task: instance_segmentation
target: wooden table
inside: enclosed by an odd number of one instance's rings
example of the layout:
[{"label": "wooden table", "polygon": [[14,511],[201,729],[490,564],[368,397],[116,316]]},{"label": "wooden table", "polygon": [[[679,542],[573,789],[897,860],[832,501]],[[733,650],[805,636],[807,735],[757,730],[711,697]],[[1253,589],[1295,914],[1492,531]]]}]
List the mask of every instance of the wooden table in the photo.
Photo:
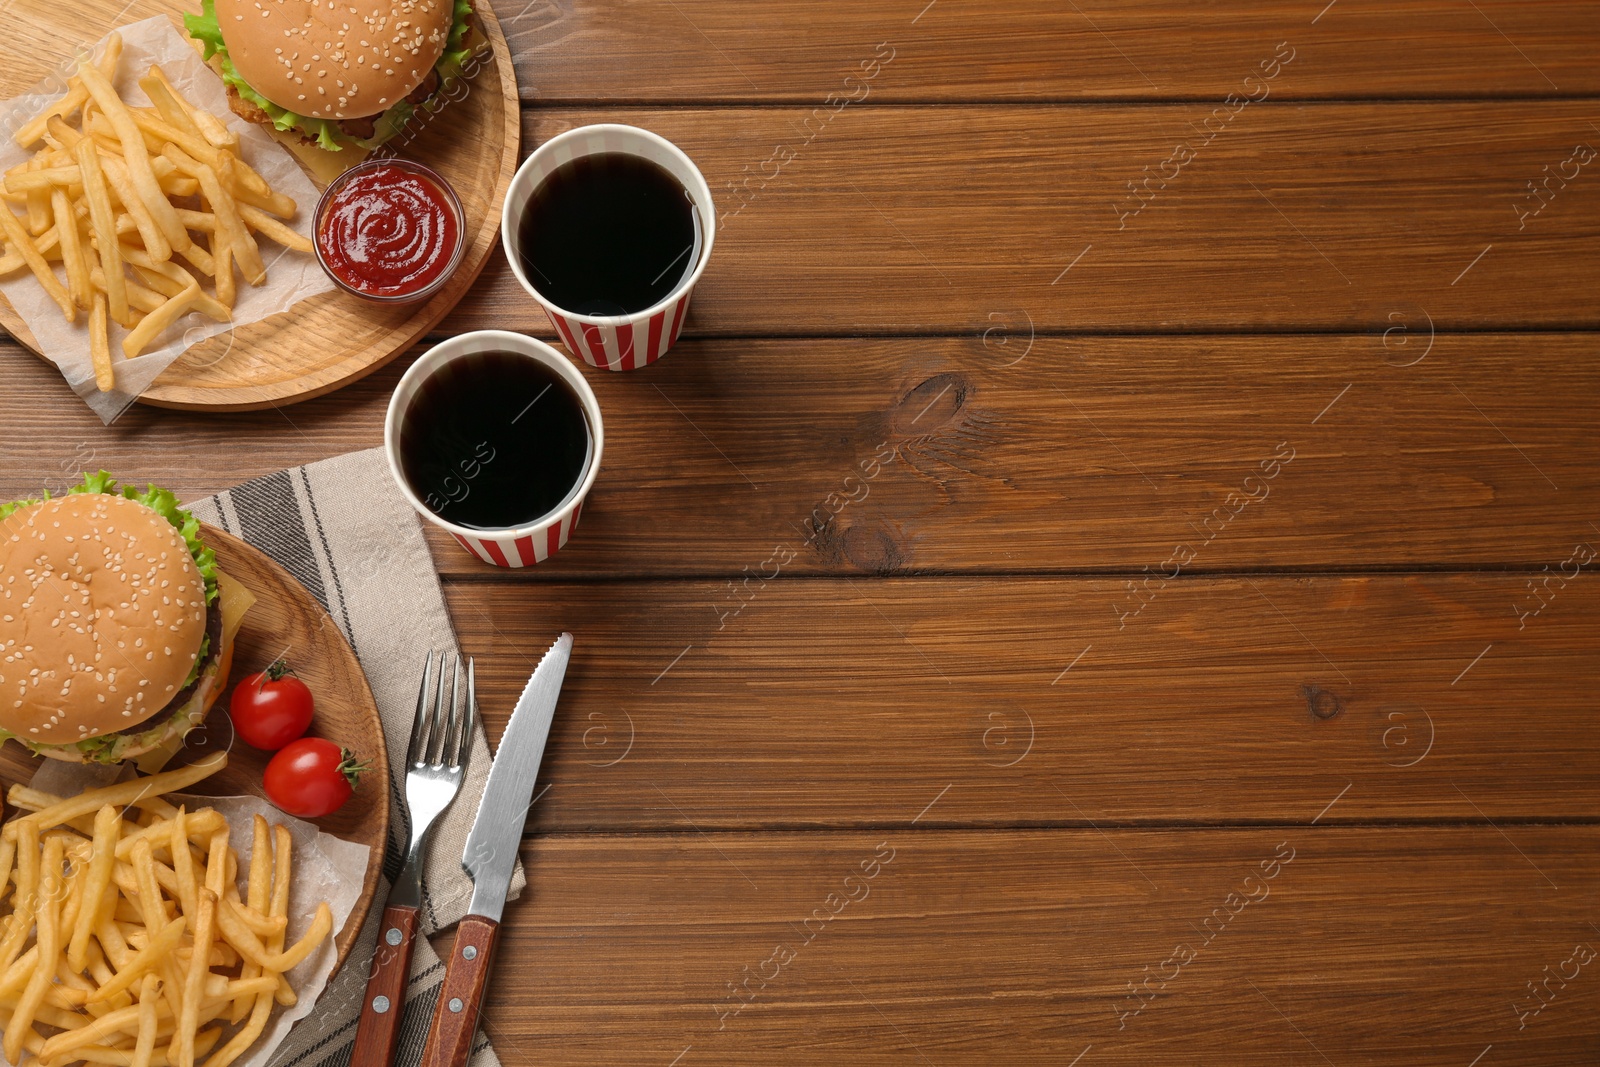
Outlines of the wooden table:
[{"label": "wooden table", "polygon": [[[1375,1064],[1592,1064],[1600,1060],[1600,729],[1596,729],[1600,235],[1600,97],[1600,3],[1499,0],[1274,0],[1227,6],[1105,0],[883,0],[839,5],[780,0],[502,0],[499,13],[520,65],[526,147],[591,120],[640,123],[680,143],[705,170],[725,220],[681,344],[662,364],[628,375],[587,371],[607,415],[607,463],[574,542],[548,565],[506,574],[433,541],[462,640],[484,668],[484,709],[495,736],[536,653],[563,627],[579,640],[525,844],[531,889],[512,909],[487,1024],[505,1064]],[[8,497],[95,466],[199,495],[274,469],[380,443],[383,406],[408,358],[337,395],[282,410],[208,417],[139,409],[104,430],[49,369],[7,345],[0,480]],[[490,326],[550,332],[499,262],[438,334]]]}]

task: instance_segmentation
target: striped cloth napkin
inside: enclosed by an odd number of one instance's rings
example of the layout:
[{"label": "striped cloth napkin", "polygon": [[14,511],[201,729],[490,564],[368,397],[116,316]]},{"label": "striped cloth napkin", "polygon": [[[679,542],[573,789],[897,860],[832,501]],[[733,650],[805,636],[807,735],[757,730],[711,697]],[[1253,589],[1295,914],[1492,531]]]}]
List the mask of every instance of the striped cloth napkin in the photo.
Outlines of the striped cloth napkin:
[{"label": "striped cloth napkin", "polygon": [[[381,448],[346,455],[262,477],[186,506],[199,518],[245,540],[274,559],[306,587],[324,607],[357,654],[380,711],[387,742],[392,818],[378,897],[345,965],[324,992],[313,1013],[298,1023],[270,1059],[270,1067],[334,1067],[348,1063],[388,885],[398,875],[408,845],[409,823],[404,790],[405,760],[425,656],[429,649],[456,650],[455,636],[419,520],[394,485]],[[423,879],[421,929],[428,936],[459,921],[469,904],[473,885],[459,863],[489,771],[490,755],[480,724],[460,794],[432,829]],[[396,1064],[403,1067],[419,1063],[444,974],[444,966],[425,939],[417,940]],[[490,1041],[480,1032],[470,1067],[500,1067]],[[525,874],[518,866],[509,893],[514,899],[525,886]]]}]

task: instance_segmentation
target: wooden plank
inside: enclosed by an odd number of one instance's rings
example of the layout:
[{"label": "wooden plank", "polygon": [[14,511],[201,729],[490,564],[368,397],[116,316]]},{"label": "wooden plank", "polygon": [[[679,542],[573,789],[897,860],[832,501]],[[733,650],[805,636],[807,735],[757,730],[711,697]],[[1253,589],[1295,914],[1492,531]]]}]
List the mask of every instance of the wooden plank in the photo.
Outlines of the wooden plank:
[{"label": "wooden plank", "polygon": [[[1297,56],[1273,94],[1286,99],[1594,94],[1600,86],[1592,58],[1600,43],[1600,10],[1593,2],[1519,3],[1514,0],[1480,0],[1474,5],[1429,1],[1340,0],[1336,6],[1298,0],[1199,6],[1163,0],[1085,0],[1067,5],[1051,0],[931,4],[925,0],[818,7],[803,0],[766,0],[758,20],[737,0],[612,0],[570,5],[551,0],[514,0],[511,11],[500,5],[525,98],[542,104],[597,101],[776,101],[820,103],[829,92],[898,101],[1141,99],[1223,99],[1286,39]],[[860,77],[882,41],[893,61],[868,79]]]},{"label": "wooden plank", "polygon": [[1168,581],[985,579],[781,580],[749,587],[743,610],[726,582],[451,583],[447,595],[465,650],[478,656],[481,703],[493,738],[545,646],[564,628],[578,639],[546,758],[551,789],[535,806],[532,826],[546,830],[905,826],[947,786],[948,792],[921,825],[992,826],[1306,821],[1346,789],[1323,821],[1600,818],[1600,736],[1591,677],[1600,585],[1588,574],[1544,588],[1541,611],[1519,620],[1514,606],[1538,607],[1526,576],[1397,575],[1338,578],[1205,578]]},{"label": "wooden plank", "polygon": [[[1588,436],[1600,419],[1593,335],[1427,335],[1426,325],[1368,337],[1028,338],[1025,323],[997,322],[990,336],[964,339],[700,342],[648,371],[649,384],[629,375],[590,374],[608,421],[603,472],[573,542],[550,564],[525,577],[642,574],[870,573],[1156,568],[1182,543],[1194,548],[1189,572],[1248,568],[1556,564],[1580,541],[1600,537],[1591,503],[1600,487]],[[442,538],[435,558],[445,573],[484,576],[489,570]]]},{"label": "wooden plank", "polygon": [[298,405],[251,412],[175,413],[136,404],[108,428],[72,393],[57,370],[6,338],[0,338],[0,364],[4,369],[7,399],[6,416],[0,431],[0,497],[7,500],[34,494],[46,487],[57,493],[79,480],[82,472],[104,468],[125,480],[154,482],[171,489],[187,501],[254,477],[350,451],[381,445],[383,415],[389,396],[409,360],[407,356],[334,394]]},{"label": "wooden plank", "polygon": [[[508,911],[498,981],[492,985],[485,1027],[507,1064],[750,1064],[772,1059],[807,1064],[1055,1065],[1175,1063],[1256,1067],[1289,1063],[1467,1066],[1493,1046],[1481,1064],[1591,1065],[1600,1049],[1600,988],[1592,955],[1600,944],[1589,905],[1600,886],[1597,828],[1507,827],[1505,836],[1485,825],[1458,828],[924,833],[899,831],[814,835],[538,838],[525,852],[530,888]],[[1127,986],[1151,978],[1142,1012]],[[1520,1031],[1516,1006],[1545,1005]],[[1550,978],[1539,1002],[1526,986]]]},{"label": "wooden plank", "polygon": [[[1439,329],[1600,325],[1590,298],[1600,277],[1600,184],[1573,154],[1575,145],[1600,143],[1587,102],[1410,103],[1300,105],[1267,101],[1203,130],[1207,105],[913,108],[860,106],[811,120],[806,111],[769,108],[543,108],[526,111],[523,141],[529,149],[557,132],[587,122],[620,121],[651,128],[682,146],[702,168],[719,203],[719,239],[686,321],[691,334],[982,332],[1000,315],[1025,316],[1044,331],[1383,330],[1391,314],[1428,315]],[[450,331],[489,326],[549,333],[543,313],[498,262],[443,326]],[[1539,205],[1526,184],[1564,167],[1571,180],[1552,179],[1544,211],[1520,222],[1517,211]]]},{"label": "wooden plank", "polygon": [[[1559,566],[1576,542],[1600,537],[1590,504],[1600,492],[1590,439],[1600,420],[1600,378],[1593,335],[1441,335],[1430,338],[1425,323],[1362,337],[1029,338],[1025,322],[997,321],[987,338],[898,340],[686,341],[678,357],[637,375],[588,372],[607,418],[604,471],[573,542],[550,563],[512,576],[490,571],[441,536],[434,556],[445,574],[518,578],[757,574],[780,545],[783,574],[1137,571],[1163,563],[1180,543],[1196,548],[1187,573],[1263,568]],[[106,433],[49,368],[13,351],[7,378],[14,401],[0,450],[0,491],[16,497],[95,466],[169,486],[189,499],[274,470],[381,443],[383,411],[401,368],[391,368],[332,397],[281,410],[188,420],[135,408]],[[1260,465],[1293,451],[1294,459],[1266,480]],[[892,458],[875,464],[882,443]]]}]

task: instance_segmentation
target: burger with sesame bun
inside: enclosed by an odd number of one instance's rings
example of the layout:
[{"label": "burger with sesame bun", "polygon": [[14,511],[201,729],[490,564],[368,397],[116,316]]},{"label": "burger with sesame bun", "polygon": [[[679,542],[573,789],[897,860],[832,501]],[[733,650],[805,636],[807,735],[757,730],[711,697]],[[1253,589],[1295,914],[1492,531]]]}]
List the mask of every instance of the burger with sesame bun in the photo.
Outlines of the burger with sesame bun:
[{"label": "burger with sesame bun", "polygon": [[155,487],[122,489],[102,470],[60,496],[0,504],[0,740],[13,737],[36,754],[70,762],[113,763],[175,747],[200,722],[225,687],[239,618],[253,597],[217,569],[213,551],[201,543],[199,522],[179,507],[173,493]]},{"label": "burger with sesame bun", "polygon": [[230,107],[244,118],[295,135],[330,152],[371,150],[403,129],[417,107],[426,103],[446,82],[462,74],[465,61],[484,44],[474,25],[472,0],[203,0],[202,13],[185,15],[185,26],[227,85]]}]

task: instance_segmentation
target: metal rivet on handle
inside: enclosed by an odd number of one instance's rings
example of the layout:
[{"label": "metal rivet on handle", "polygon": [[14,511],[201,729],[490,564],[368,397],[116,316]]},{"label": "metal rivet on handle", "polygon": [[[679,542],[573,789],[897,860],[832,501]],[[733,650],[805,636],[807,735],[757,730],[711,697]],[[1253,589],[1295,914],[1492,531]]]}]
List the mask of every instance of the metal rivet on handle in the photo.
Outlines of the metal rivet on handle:
[{"label": "metal rivet on handle", "polygon": [[391,928],[385,932],[385,940],[392,946],[398,946],[401,942],[403,938],[402,932],[397,928]]},{"label": "metal rivet on handle", "polygon": [[374,1012],[381,1014],[386,1013],[392,1005],[388,997],[382,995],[378,995],[373,999],[372,1006]]},{"label": "metal rivet on handle", "polygon": [[462,951],[462,956],[467,960],[472,960],[476,959],[478,952],[477,947],[470,945],[466,945]]},{"label": "metal rivet on handle", "polygon": [[448,1003],[449,1010],[454,1013],[458,1013],[463,1010],[464,1004],[460,998],[452,998]]}]

